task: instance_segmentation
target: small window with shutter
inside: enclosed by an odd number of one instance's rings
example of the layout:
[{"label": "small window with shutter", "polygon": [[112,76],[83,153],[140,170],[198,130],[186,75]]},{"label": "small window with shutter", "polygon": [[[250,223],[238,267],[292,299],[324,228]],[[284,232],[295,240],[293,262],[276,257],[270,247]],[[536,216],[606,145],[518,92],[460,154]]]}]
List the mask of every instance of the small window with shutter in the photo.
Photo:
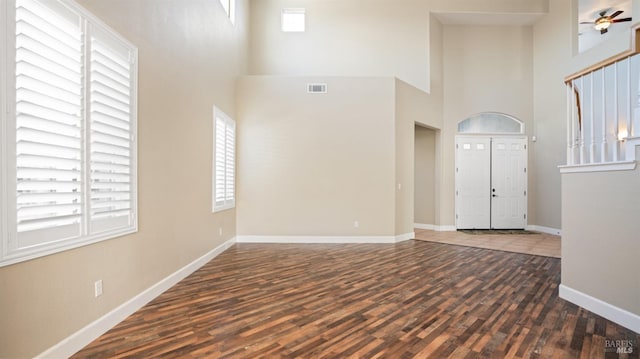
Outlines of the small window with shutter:
[{"label": "small window with shutter", "polygon": [[236,0],[220,0],[220,2],[228,18],[230,19],[231,23],[235,23],[235,4]]},{"label": "small window with shutter", "polygon": [[136,231],[136,102],[137,49],[75,3],[63,0],[10,0],[1,22],[8,24],[9,36],[4,36],[3,55],[7,65],[3,70],[2,118],[3,164],[0,189],[3,193],[1,227],[0,266],[57,252]]},{"label": "small window with shutter", "polygon": [[235,147],[236,129],[235,122],[228,116],[218,108],[214,106],[214,128],[213,179],[213,211],[217,212],[235,207]]}]

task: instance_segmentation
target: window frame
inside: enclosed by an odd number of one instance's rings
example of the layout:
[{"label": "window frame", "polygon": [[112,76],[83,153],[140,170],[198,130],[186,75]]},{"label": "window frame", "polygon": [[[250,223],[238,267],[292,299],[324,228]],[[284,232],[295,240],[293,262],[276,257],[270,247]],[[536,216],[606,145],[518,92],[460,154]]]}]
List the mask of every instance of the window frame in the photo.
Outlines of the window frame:
[{"label": "window frame", "polygon": [[[236,186],[237,150],[237,127],[235,121],[218,107],[214,106],[213,113],[213,141],[212,152],[213,156],[212,161],[212,212],[214,213],[235,208],[236,194]],[[217,160],[217,147],[218,129],[217,120],[220,119],[225,122],[225,130],[231,124],[233,129],[234,146],[233,155],[233,193],[232,198],[227,198],[226,195],[228,191],[227,173],[226,172],[227,166],[226,161],[224,165],[225,173],[225,186],[224,184],[225,199],[223,204],[218,205],[216,199],[216,185],[217,173],[216,169],[218,165]],[[224,158],[227,158],[227,147],[225,141],[225,149]],[[224,132],[225,139],[227,135],[226,131]]]},{"label": "window frame", "polygon": [[237,0],[220,0],[220,3],[227,16],[230,20],[232,24],[235,24],[236,1]]},{"label": "window frame", "polygon": [[[281,12],[281,31],[287,33],[302,33],[306,32],[306,8],[283,8]],[[286,15],[303,15],[302,28],[300,29],[295,28],[293,29],[287,28],[286,26],[288,23],[284,21]]]},{"label": "window frame", "polygon": [[[81,114],[81,151],[83,155],[81,170],[82,206],[79,235],[70,237],[42,240],[32,246],[18,244],[17,215],[17,184],[16,103],[15,41],[16,25],[16,5],[14,1],[3,1],[0,15],[0,20],[4,25],[0,30],[2,46],[0,48],[0,84],[4,93],[0,98],[0,138],[3,142],[0,146],[0,193],[3,199],[0,204],[1,213],[0,218],[0,267],[17,263],[87,245],[133,233],[138,231],[137,176],[137,126],[138,54],[137,47],[124,38],[95,16],[72,0],[57,0],[54,6],[59,6],[77,15],[82,35],[82,82],[81,86],[83,95]],[[91,61],[91,42],[93,37],[106,35],[129,53],[130,70],[129,119],[130,152],[129,156],[130,186],[130,218],[126,226],[120,226],[101,231],[92,231],[91,201],[92,200],[89,168],[91,163],[89,154],[91,138],[89,134],[91,118],[88,108],[90,100],[90,68],[87,64]],[[53,231],[60,227],[49,227]],[[47,238],[44,233],[41,238]]]}]

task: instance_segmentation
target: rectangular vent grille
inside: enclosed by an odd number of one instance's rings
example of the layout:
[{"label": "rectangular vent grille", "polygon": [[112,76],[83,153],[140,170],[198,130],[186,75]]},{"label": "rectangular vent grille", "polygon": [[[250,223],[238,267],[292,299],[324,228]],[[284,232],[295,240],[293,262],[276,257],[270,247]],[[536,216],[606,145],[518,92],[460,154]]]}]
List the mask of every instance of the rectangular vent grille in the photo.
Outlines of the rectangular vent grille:
[{"label": "rectangular vent grille", "polygon": [[307,86],[307,92],[310,93],[327,93],[327,84],[325,83],[309,83]]}]

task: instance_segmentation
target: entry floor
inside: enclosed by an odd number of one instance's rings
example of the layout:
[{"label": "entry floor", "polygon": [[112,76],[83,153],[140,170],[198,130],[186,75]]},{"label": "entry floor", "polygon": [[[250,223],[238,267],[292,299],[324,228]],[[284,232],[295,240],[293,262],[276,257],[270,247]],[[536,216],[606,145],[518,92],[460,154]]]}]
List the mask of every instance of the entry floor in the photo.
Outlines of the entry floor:
[{"label": "entry floor", "polygon": [[544,256],[557,258],[561,258],[561,237],[559,236],[542,233],[528,234],[469,234],[457,231],[440,232],[436,231],[420,229],[415,229],[415,239],[425,241],[489,249],[526,254]]}]

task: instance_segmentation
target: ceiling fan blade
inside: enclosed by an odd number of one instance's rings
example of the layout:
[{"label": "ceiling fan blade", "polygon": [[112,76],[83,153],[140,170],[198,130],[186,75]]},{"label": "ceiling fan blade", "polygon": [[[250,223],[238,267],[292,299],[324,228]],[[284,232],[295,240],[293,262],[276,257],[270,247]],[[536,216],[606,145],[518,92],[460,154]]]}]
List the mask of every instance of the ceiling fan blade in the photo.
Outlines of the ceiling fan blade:
[{"label": "ceiling fan blade", "polygon": [[600,30],[601,35],[606,33],[609,31],[607,29],[604,29]]},{"label": "ceiling fan blade", "polygon": [[595,22],[591,21],[593,22],[580,22],[580,24],[595,24]]},{"label": "ceiling fan blade", "polygon": [[600,17],[604,17],[606,14],[607,10],[604,10],[599,13]]},{"label": "ceiling fan blade", "polygon": [[615,12],[612,15],[608,16],[612,19],[618,16],[624,12],[625,11],[619,10]]},{"label": "ceiling fan blade", "polygon": [[625,22],[632,21],[632,18],[621,18],[623,19],[618,19],[612,20],[612,24],[613,23]]}]

